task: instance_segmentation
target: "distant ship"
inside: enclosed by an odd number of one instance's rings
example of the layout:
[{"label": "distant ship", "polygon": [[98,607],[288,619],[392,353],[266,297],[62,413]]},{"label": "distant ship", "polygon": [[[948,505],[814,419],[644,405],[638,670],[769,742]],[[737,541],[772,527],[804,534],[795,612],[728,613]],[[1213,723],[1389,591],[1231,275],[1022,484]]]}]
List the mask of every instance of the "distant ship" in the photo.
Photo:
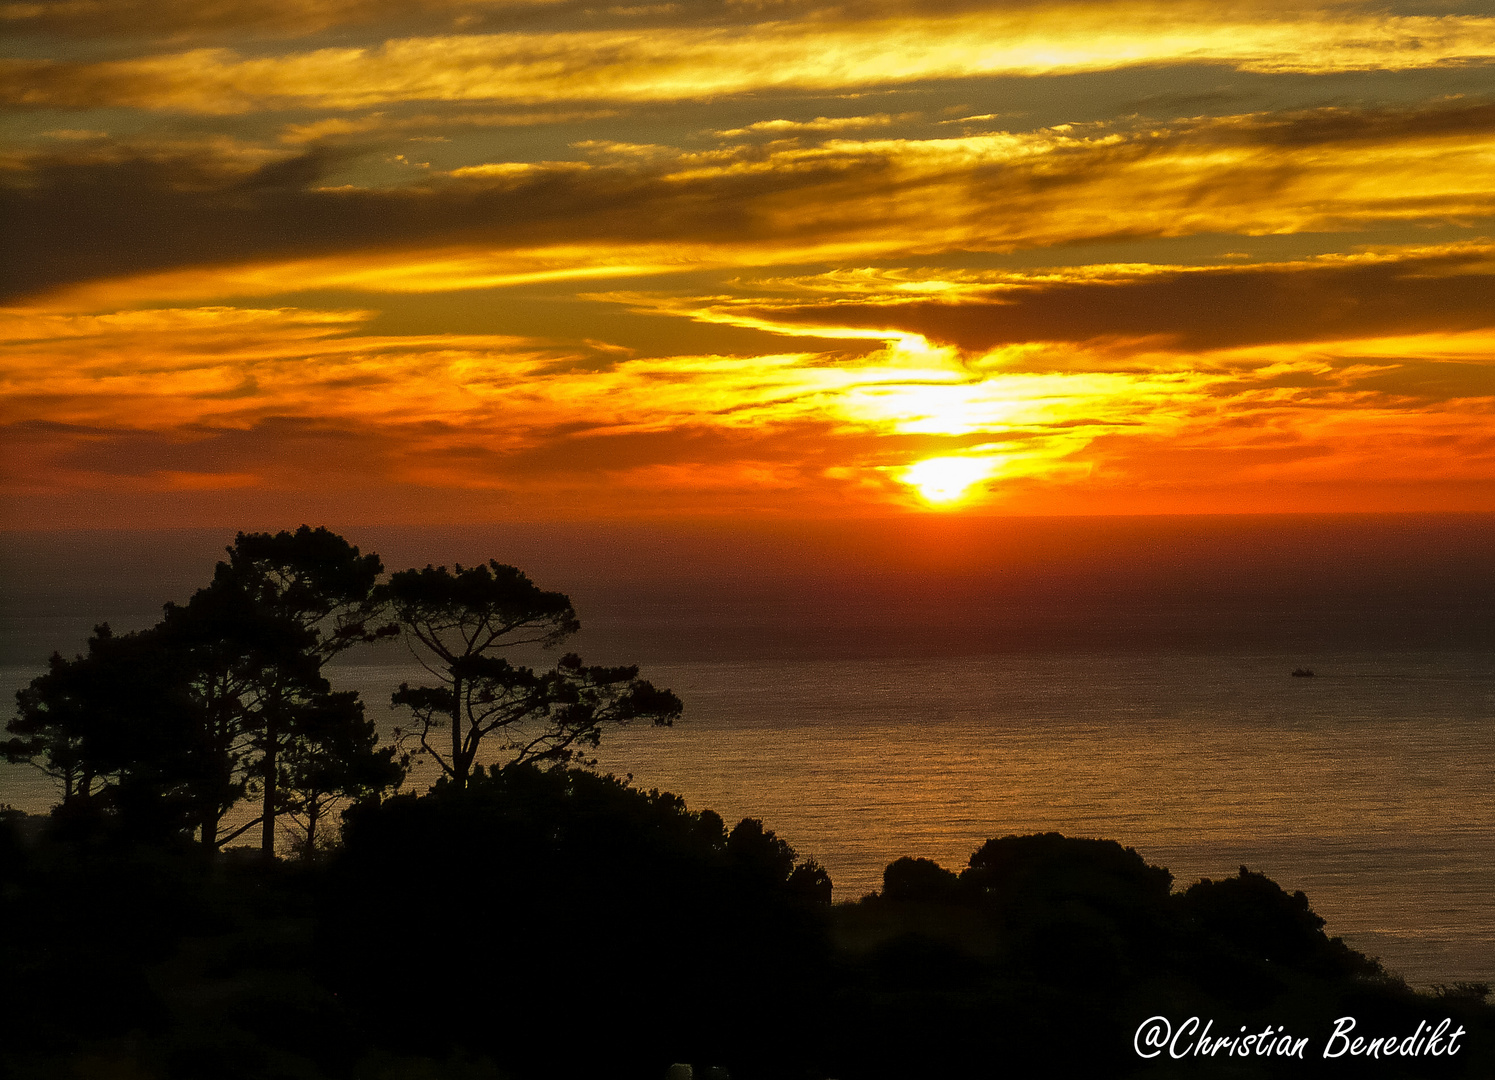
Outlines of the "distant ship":
[{"label": "distant ship", "polygon": [[1309,668],[1300,667],[1295,669],[1291,672],[1292,677],[1315,677],[1315,672]]}]

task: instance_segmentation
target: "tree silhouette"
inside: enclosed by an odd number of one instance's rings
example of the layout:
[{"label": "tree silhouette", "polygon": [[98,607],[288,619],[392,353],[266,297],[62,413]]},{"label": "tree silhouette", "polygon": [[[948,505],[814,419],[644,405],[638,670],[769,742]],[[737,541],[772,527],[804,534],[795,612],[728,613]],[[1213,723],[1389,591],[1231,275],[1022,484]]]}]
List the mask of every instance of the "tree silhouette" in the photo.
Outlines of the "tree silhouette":
[{"label": "tree silhouette", "polygon": [[914,902],[949,902],[957,895],[958,876],[932,860],[904,856],[888,865],[884,870],[882,895],[886,900]]},{"label": "tree silhouette", "polygon": [[[260,823],[259,817],[225,835],[220,834],[221,819],[248,794],[262,748],[261,731],[266,720],[266,700],[273,694],[304,699],[317,693],[315,666],[302,655],[307,636],[286,620],[275,618],[243,591],[219,579],[195,593],[186,605],[167,604],[156,634],[169,659],[171,691],[186,707],[188,721],[184,748],[191,764],[185,779],[188,798],[194,808],[199,839],[205,849],[217,849]],[[293,689],[287,685],[293,678],[298,685]]]},{"label": "tree silhouette", "polygon": [[[498,653],[523,645],[555,646],[580,628],[570,601],[563,593],[541,591],[519,569],[492,561],[483,567],[428,567],[394,574],[377,593],[389,605],[413,653],[439,685],[413,687],[404,683],[392,696],[392,704],[410,709],[414,723],[400,735],[417,743],[415,753],[432,758],[456,789],[465,789],[485,739],[507,767],[532,762],[569,762],[584,748],[597,747],[604,726],[644,719],[667,726],[681,713],[679,698],[638,678],[637,667],[588,667],[574,654],[566,654],[549,673],[513,665]],[[439,745],[443,726],[448,729],[445,747]]]},{"label": "tree silhouette", "polygon": [[[261,791],[261,847],[266,856],[273,856],[277,814],[295,806],[312,844],[320,812],[337,799],[331,760],[317,745],[336,746],[347,756],[345,779],[360,793],[379,776],[391,776],[389,759],[373,760],[372,730],[352,698],[330,699],[320,670],[333,656],[355,645],[399,632],[394,625],[374,625],[380,608],[372,596],[383,565],[376,554],[363,555],[344,538],[324,528],[303,525],[295,532],[237,534],[227,563],[219,562],[212,587],[240,593],[258,610],[258,617],[281,621],[294,630],[295,650],[282,652],[262,671],[254,707],[258,714],[253,744],[259,755],[257,782]],[[289,779],[281,765],[282,755],[295,748],[300,790],[289,803],[281,795],[282,784]]]},{"label": "tree silhouette", "polygon": [[279,761],[283,808],[303,835],[298,845],[307,858],[318,853],[318,829],[333,808],[342,801],[367,799],[399,785],[405,776],[406,762],[395,760],[395,747],[379,748],[376,726],[365,717],[363,704],[354,691],[324,694],[296,714],[296,738],[289,740]]},{"label": "tree silhouette", "polygon": [[72,819],[95,817],[106,811],[125,816],[132,831],[145,836],[194,828],[197,822],[189,789],[193,770],[190,707],[176,690],[180,675],[177,659],[163,646],[160,630],[115,635],[106,623],[96,627],[87,644],[87,653],[68,661],[55,652],[49,660],[48,671],[17,692],[17,714],[6,726],[12,737],[3,744],[7,761],[33,764],[59,782],[63,797],[60,810]]},{"label": "tree silhouette", "polygon": [[1288,892],[1271,879],[1242,865],[1237,876],[1216,880],[1204,878],[1190,886],[1178,899],[1191,930],[1209,942],[1215,949],[1253,963],[1265,963],[1279,970],[1295,967],[1327,975],[1363,975],[1379,973],[1379,965],[1351,949],[1340,937],[1329,938],[1323,931],[1325,920],[1312,909],[1304,891]]},{"label": "tree silhouette", "polygon": [[782,889],[806,902],[829,905],[832,895],[832,883],[828,872],[812,857],[801,862],[794,848],[770,829],[765,829],[761,819],[744,818],[728,834],[726,852],[748,879],[775,889]]},{"label": "tree silhouette", "polygon": [[[317,823],[339,797],[365,795],[395,785],[403,774],[390,749],[377,750],[375,734],[354,694],[334,694],[321,672],[328,659],[354,644],[398,631],[369,625],[379,609],[371,597],[380,562],[324,529],[303,527],[294,534],[239,534],[211,581],[184,605],[166,604],[163,619],[150,630],[116,637],[106,625],[97,628],[85,655],[68,661],[54,654],[47,672],[18,694],[18,714],[8,725],[7,760],[37,763],[61,782],[66,812],[111,811],[135,833],[191,832],[211,851],[259,825],[262,851],[273,857],[275,821],[284,813],[294,813],[314,846]],[[220,827],[225,815],[251,793],[262,795],[260,815],[224,835]]]},{"label": "tree silhouette", "polygon": [[48,671],[17,692],[17,716],[6,725],[12,736],[2,744],[7,762],[34,764],[61,785],[64,802],[91,799],[108,778],[100,773],[100,764],[90,742],[96,726],[98,707],[107,700],[99,693],[104,645],[114,637],[107,623],[95,628],[86,660],[82,655],[70,662],[54,651],[48,662]]},{"label": "tree silhouette", "polygon": [[[513,664],[501,653],[513,646],[557,644],[579,628],[571,603],[564,594],[541,591],[519,570],[493,562],[474,568],[408,570],[376,587],[381,563],[326,529],[303,526],[295,532],[238,534],[210,582],[183,604],[167,603],[161,621],[150,630],[119,636],[100,625],[83,657],[53,657],[47,672],[18,694],[19,711],[1,748],[8,760],[37,763],[61,783],[67,813],[110,815],[137,833],[190,835],[211,852],[257,827],[265,856],[274,857],[276,823],[288,816],[303,833],[302,849],[315,851],[319,829],[338,800],[374,796],[400,783],[410,756],[395,760],[396,748],[379,748],[377,734],[354,693],[334,693],[322,670],[330,659],[351,646],[402,631],[415,654],[436,678],[432,686],[401,685],[392,701],[409,709],[415,721],[400,738],[413,739],[458,791],[466,787],[485,741],[500,769],[525,764],[569,764],[597,746],[606,727],[644,720],[667,726],[682,712],[678,697],[639,678],[637,666],[590,666],[567,653],[547,672]],[[250,796],[258,796],[259,815],[225,828],[226,816]],[[825,890],[813,870],[800,875],[807,893]],[[443,746],[436,732],[450,726],[450,742]],[[381,626],[387,612],[399,621]]]}]

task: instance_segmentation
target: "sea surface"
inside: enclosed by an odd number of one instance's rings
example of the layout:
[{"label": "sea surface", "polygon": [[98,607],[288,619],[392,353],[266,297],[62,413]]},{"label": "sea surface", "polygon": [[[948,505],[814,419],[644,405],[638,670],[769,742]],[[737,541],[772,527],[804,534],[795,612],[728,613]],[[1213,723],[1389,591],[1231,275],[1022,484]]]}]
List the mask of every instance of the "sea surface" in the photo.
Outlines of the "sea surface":
[{"label": "sea surface", "polygon": [[[1308,896],[1328,928],[1417,985],[1495,979],[1495,659],[1489,583],[1480,576],[1488,518],[1438,555],[1437,574],[1412,559],[1394,587],[1373,588],[1388,572],[1378,563],[1312,591],[1159,589],[1157,576],[1110,591],[1052,566],[998,587],[970,575],[918,585],[819,570],[798,582],[769,558],[776,584],[732,559],[737,577],[712,579],[700,550],[671,562],[673,591],[658,574],[600,575],[585,543],[568,566],[553,544],[528,553],[548,571],[542,585],[565,579],[591,636],[578,638],[590,660],[639,659],[643,676],[680,694],[687,713],[676,727],[609,731],[597,767],[684,796],[691,808],[715,808],[729,823],[753,815],[831,872],[837,899],[853,899],[880,886],[883,866],[900,855],[923,856],[957,870],[986,838],[1040,831],[1116,839],[1173,872],[1176,887],[1236,873],[1242,864]],[[92,624],[110,617],[121,630],[149,624],[162,599],[182,600],[207,577],[224,537],[211,535],[12,537],[0,595],[0,689],[8,697],[38,672],[50,650],[79,651]],[[328,670],[337,686],[357,689],[385,732],[401,719],[387,706],[391,689],[424,674],[398,645],[345,657]],[[0,768],[0,802],[42,811],[53,795],[34,770]],[[413,532],[383,535],[378,550],[434,548],[497,543],[490,537],[442,541]],[[659,538],[634,544],[647,570]],[[423,788],[436,774],[426,765],[409,782]],[[92,551],[95,561],[81,574],[77,556]],[[1337,534],[1346,545],[1364,523]]]}]

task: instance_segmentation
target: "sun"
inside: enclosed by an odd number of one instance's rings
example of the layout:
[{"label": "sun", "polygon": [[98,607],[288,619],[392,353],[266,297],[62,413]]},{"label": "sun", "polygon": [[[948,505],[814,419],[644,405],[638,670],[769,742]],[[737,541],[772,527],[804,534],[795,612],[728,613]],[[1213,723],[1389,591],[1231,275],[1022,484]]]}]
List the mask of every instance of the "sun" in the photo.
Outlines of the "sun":
[{"label": "sun", "polygon": [[947,507],[964,501],[972,487],[991,476],[996,469],[997,462],[989,458],[967,457],[941,457],[928,459],[915,463],[904,470],[899,479],[917,490],[924,501],[934,506]]}]

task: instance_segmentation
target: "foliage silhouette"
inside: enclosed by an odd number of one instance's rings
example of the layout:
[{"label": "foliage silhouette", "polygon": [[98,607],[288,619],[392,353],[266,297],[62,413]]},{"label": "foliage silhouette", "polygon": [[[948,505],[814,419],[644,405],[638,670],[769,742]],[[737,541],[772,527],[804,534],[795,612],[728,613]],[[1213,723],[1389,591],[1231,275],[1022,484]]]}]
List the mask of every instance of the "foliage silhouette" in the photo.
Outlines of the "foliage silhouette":
[{"label": "foliage silhouette", "polygon": [[1182,911],[1195,931],[1207,936],[1218,949],[1231,951],[1243,959],[1288,967],[1326,976],[1381,974],[1379,965],[1348,947],[1340,937],[1328,938],[1323,931],[1325,920],[1313,911],[1304,892],[1287,893],[1265,876],[1242,865],[1237,876],[1217,881],[1206,878],[1190,886],[1180,897]]},{"label": "foliage silhouette", "polygon": [[[208,586],[197,591],[185,605],[166,604],[162,620],[150,630],[116,636],[103,624],[88,641],[88,654],[69,661],[54,653],[46,673],[19,692],[4,751],[8,761],[35,763],[58,779],[63,789],[62,812],[76,822],[110,814],[141,839],[190,830],[211,851],[259,825],[262,850],[273,857],[276,820],[283,813],[299,814],[311,848],[319,822],[338,798],[367,796],[396,785],[404,774],[389,748],[382,751],[355,695],[332,693],[321,668],[337,652],[395,631],[369,626],[377,611],[371,597],[380,562],[326,530],[303,526],[294,534],[239,534]],[[250,794],[261,795],[261,816],[224,834],[219,826],[225,815]]]},{"label": "foliage silhouette", "polygon": [[882,895],[889,900],[919,902],[945,902],[954,899],[959,885],[958,876],[930,859],[903,857],[888,865],[884,870]]},{"label": "foliage silhouette", "polygon": [[[409,709],[413,724],[399,734],[416,745],[415,754],[435,760],[445,778],[460,789],[467,785],[486,739],[490,754],[502,759],[501,768],[537,763],[567,764],[598,744],[604,727],[642,720],[669,726],[682,713],[678,697],[639,678],[637,668],[585,666],[576,654],[566,654],[549,673],[512,665],[499,652],[526,645],[554,646],[580,628],[569,598],[560,593],[542,591],[517,569],[491,560],[486,566],[413,569],[394,574],[377,592],[393,613],[414,655],[439,683],[433,686],[400,685],[391,703]],[[447,728],[446,747],[439,745],[441,728]]]},{"label": "foliage silhouette", "polygon": [[383,566],[376,554],[361,555],[358,548],[325,528],[302,525],[294,532],[237,534],[227,562],[218,563],[212,587],[242,594],[267,616],[295,628],[298,650],[281,656],[267,669],[254,706],[260,714],[254,744],[259,756],[257,781],[261,791],[261,849],[267,857],[274,855],[276,823],[280,812],[291,812],[306,833],[305,848],[315,849],[317,825],[340,796],[363,797],[397,784],[403,775],[388,753],[378,753],[372,725],[366,722],[353,695],[331,695],[319,675],[331,658],[351,647],[399,632],[394,625],[374,625],[380,613],[373,592]]},{"label": "foliage silhouette", "polygon": [[[1422,996],[1360,964],[1322,964],[1330,940],[1305,902],[1252,872],[1160,897],[1161,930],[1124,913],[1158,901],[1161,873],[1116,844],[1049,836],[999,838],[977,853],[982,886],[948,891],[949,873],[925,864],[915,874],[946,897],[879,895],[831,908],[790,885],[805,861],[755,818],[727,830],[718,815],[584,771],[518,767],[492,774],[476,769],[466,790],[446,781],[429,794],[361,803],[348,813],[347,843],[323,862],[215,857],[188,842],[147,847],[53,818],[23,839],[14,815],[0,815],[1,1006],[15,1036],[0,1043],[0,1072],[23,1080],[68,1075],[394,1080],[398,1077],[658,1079],[675,1060],[723,1066],[738,1080],[901,1080],[909,1076],[1295,1077],[1363,1073],[1295,1060],[1139,1061],[1129,1040],[1145,1015],[1214,1017],[1216,1032],[1278,1024],[1322,1042],[1338,1016],[1357,1016],[1368,1031],[1407,1031],[1445,1016],[1466,1029],[1465,1054],[1433,1063],[1378,1061],[1376,1075],[1487,1077],[1495,1063],[1495,1011],[1473,992]],[[1097,969],[1036,962],[1022,935],[1071,927],[1087,941],[1102,916],[1123,941],[1122,954],[1158,947],[1158,962],[1101,978],[1108,956],[1096,952]],[[1221,988],[1200,973],[1251,963],[1278,970],[1255,1001]]]},{"label": "foliage silhouette", "polygon": [[302,705],[293,718],[292,736],[285,741],[278,767],[283,801],[279,803],[303,833],[299,846],[303,857],[315,857],[318,853],[319,825],[326,821],[335,807],[346,800],[377,799],[381,794],[402,784],[407,764],[395,760],[395,747],[380,747],[376,725],[364,716],[364,707],[355,692],[328,693]]},{"label": "foliage silhouette", "polygon": [[139,712],[166,712],[166,695],[152,663],[158,659],[143,636],[116,637],[107,624],[101,624],[89,639],[87,655],[68,662],[58,652],[49,657],[48,671],[17,692],[17,714],[6,726],[12,737],[3,744],[8,762],[34,764],[61,784],[64,803],[72,807],[94,803],[115,780],[129,759],[127,733]]},{"label": "foliage silhouette", "polygon": [[[927,861],[897,860],[884,875],[891,888],[835,910],[832,929],[850,970],[840,979],[829,1024],[836,1075],[878,1080],[931,1073],[1100,1076],[1259,1077],[1359,1074],[1316,1056],[1339,1016],[1357,1016],[1366,1031],[1413,1033],[1421,1022],[1451,1017],[1454,1024],[1495,1035],[1495,1013],[1478,994],[1430,996],[1414,993],[1373,961],[1327,935],[1306,899],[1249,870],[1222,882],[1202,881],[1181,893],[1168,892],[1169,873],[1114,842],[1046,835],[994,838],[977,851],[953,890],[950,872]],[[1186,1062],[1140,1060],[1129,1042],[1143,1017],[1159,1014],[1213,1018],[1216,1035],[1277,1025],[1313,1040],[1310,1061],[1192,1057]],[[1378,1063],[1380,1076],[1484,1076],[1495,1066],[1495,1048],[1475,1040],[1466,1041],[1465,1058]]]},{"label": "foliage silhouette", "polygon": [[17,715],[6,727],[14,736],[6,744],[6,757],[13,762],[31,762],[62,781],[63,800],[58,812],[76,829],[111,816],[129,834],[148,841],[198,828],[206,815],[219,813],[243,791],[218,769],[204,737],[204,720],[182,688],[188,677],[185,657],[167,645],[163,629],[116,636],[105,623],[89,638],[87,654],[68,661],[54,653],[47,672],[17,693]]},{"label": "foliage silhouette", "polygon": [[960,888],[989,913],[1009,939],[1011,957],[1020,964],[1054,971],[1069,970],[1090,980],[1113,981],[1150,969],[1158,958],[1170,916],[1171,875],[1166,869],[1148,865],[1135,850],[1113,841],[1063,837],[1056,833],[990,839],[971,856],[969,866],[960,876]]},{"label": "foliage silhouette", "polygon": [[[406,1032],[405,1052],[443,1053],[449,1038],[475,1052],[496,1053],[522,1075],[660,1075],[673,1060],[782,1062],[803,1051],[796,1030],[758,1027],[765,1012],[807,1009],[825,969],[824,904],[813,901],[793,878],[798,865],[791,848],[751,821],[728,832],[713,812],[692,813],[677,796],[638,790],[586,771],[516,766],[489,774],[477,768],[465,788],[443,782],[427,797],[405,795],[350,811],[327,905],[341,916],[322,922],[325,977],[379,1029]],[[386,991],[381,978],[387,958],[368,945],[389,927],[391,916],[430,923],[419,958],[421,1010],[439,1024],[403,1025],[410,1001]],[[526,1038],[494,1041],[494,1023]],[[492,987],[472,984],[473,971],[488,973]],[[379,910],[357,901],[373,892],[381,897]],[[577,1012],[561,1002],[606,1002]],[[462,919],[439,918],[442,912],[463,912]]]}]

